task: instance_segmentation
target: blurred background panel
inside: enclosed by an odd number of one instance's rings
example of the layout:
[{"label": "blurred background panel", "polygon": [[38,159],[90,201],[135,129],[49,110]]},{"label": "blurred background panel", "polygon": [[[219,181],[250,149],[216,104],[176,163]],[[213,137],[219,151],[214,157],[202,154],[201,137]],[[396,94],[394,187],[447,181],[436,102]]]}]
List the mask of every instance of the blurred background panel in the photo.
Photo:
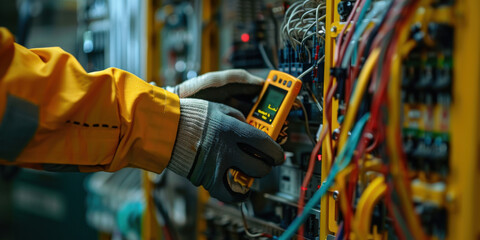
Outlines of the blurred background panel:
[{"label": "blurred background panel", "polygon": [[[84,179],[91,174],[79,173],[54,173],[1,166],[0,173],[0,239],[95,239],[99,235],[93,228],[87,225],[86,218],[86,191],[84,187]],[[78,22],[77,8],[78,2],[73,0],[25,0],[15,1],[0,1],[0,25],[9,29],[15,36],[17,42],[29,48],[48,47],[57,46],[77,56],[79,49],[77,34]]]},{"label": "blurred background panel", "polygon": [[18,175],[12,183],[11,191],[11,195],[13,211],[12,215],[13,227],[11,227],[13,239],[94,239],[98,236],[95,230],[87,225],[86,218],[86,192],[84,189],[84,179],[89,174],[75,173],[52,173],[23,169]]}]

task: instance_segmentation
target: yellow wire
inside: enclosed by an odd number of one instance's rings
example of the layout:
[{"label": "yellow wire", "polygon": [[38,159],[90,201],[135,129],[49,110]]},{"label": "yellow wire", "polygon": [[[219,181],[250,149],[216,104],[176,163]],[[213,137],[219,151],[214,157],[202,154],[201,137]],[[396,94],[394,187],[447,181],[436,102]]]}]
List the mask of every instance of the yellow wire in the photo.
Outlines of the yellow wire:
[{"label": "yellow wire", "polygon": [[[342,125],[342,130],[340,134],[340,140],[339,142],[337,154],[341,152],[345,146],[346,139],[348,135],[348,132],[352,126],[362,98],[365,91],[367,87],[369,78],[378,59],[380,53],[380,49],[376,49],[372,51],[372,52],[366,62],[364,67],[361,72],[352,98],[350,102],[350,106],[348,110],[346,115],[345,120]],[[345,212],[347,203],[341,198],[341,208],[342,212]],[[343,176],[346,174],[339,174],[335,181],[344,182],[341,176]],[[339,185],[341,192],[344,192],[344,183]],[[351,168],[348,168],[341,172],[346,173],[352,170]],[[327,147],[330,142],[327,140]],[[327,151],[330,156],[332,153]],[[328,146],[327,150],[331,149]],[[326,138],[330,137],[328,134]]]},{"label": "yellow wire", "polygon": [[412,40],[404,44],[408,36],[407,33],[409,28],[405,27],[401,30],[399,45],[400,46],[393,58],[391,72],[391,81],[388,89],[389,105],[387,131],[387,145],[390,153],[391,171],[395,187],[399,196],[405,217],[415,239],[426,239],[420,222],[413,208],[412,201],[404,182],[405,177],[403,173],[400,169],[400,164],[398,148],[399,144],[397,142],[395,137],[400,126],[400,112],[401,104],[400,100],[401,70],[401,63],[402,57],[412,50],[416,45],[415,41]]},{"label": "yellow wire", "polygon": [[355,90],[349,104],[348,110],[346,114],[345,119],[342,125],[342,129],[340,134],[339,145],[339,150],[343,147],[347,139],[348,133],[352,127],[359,107],[363,96],[368,84],[368,81],[375,66],[378,60],[380,53],[380,49],[376,47],[369,56],[359,76],[359,78],[355,87]]},{"label": "yellow wire", "polygon": [[[416,42],[412,40],[407,41],[409,37],[411,23],[404,25],[400,32],[397,51],[393,57],[391,69],[391,77],[388,89],[389,108],[388,115],[388,122],[386,131],[387,147],[390,153],[391,172],[395,188],[398,194],[407,223],[412,232],[414,239],[427,239],[427,238],[423,231],[422,226],[414,210],[412,202],[412,196],[409,194],[408,187],[404,181],[409,176],[404,176],[404,172],[401,171],[400,158],[400,154],[398,148],[400,145],[397,141],[396,136],[400,127],[401,97],[400,93],[401,79],[401,70],[402,58],[408,54],[416,46]],[[429,0],[423,0],[422,5],[428,6]],[[415,21],[415,14],[410,20],[410,22]]]},{"label": "yellow wire", "polygon": [[354,219],[354,231],[357,237],[362,240],[367,240],[370,232],[370,228],[373,211],[375,206],[385,194],[387,187],[384,181],[384,177],[381,176],[374,179],[365,190],[361,196],[358,202]]},{"label": "yellow wire", "polygon": [[[409,42],[405,45],[401,45],[408,39],[407,23],[401,31],[399,42],[398,52],[394,55],[391,74],[392,79],[388,89],[389,93],[389,99],[391,104],[389,114],[387,129],[387,143],[391,154],[392,174],[396,188],[398,192],[405,215],[407,221],[415,239],[426,239],[419,221],[415,214],[411,200],[403,181],[404,177],[400,169],[399,155],[396,142],[394,137],[399,126],[400,115],[400,93],[399,89],[401,72],[400,73],[401,60],[401,56],[411,51],[416,44]],[[346,142],[349,132],[352,127],[360,105],[363,96],[368,84],[368,81],[380,55],[380,49],[378,48],[372,51],[367,60],[361,72],[346,114],[339,140],[338,149],[342,149]],[[365,238],[364,231],[362,231],[360,238]]]},{"label": "yellow wire", "polygon": [[[340,134],[340,141],[338,147],[339,151],[337,151],[337,154],[341,152],[345,146],[346,139],[348,135],[348,132],[352,126],[362,98],[367,87],[369,78],[378,59],[380,53],[380,49],[376,48],[378,49],[373,50],[366,62],[360,74],[359,79],[352,98],[350,102],[350,106],[348,110],[346,115],[345,120],[342,125],[342,130]],[[351,167],[345,169],[336,177],[336,181],[340,183],[338,186],[341,192],[345,192],[345,180],[343,179],[352,169]],[[348,203],[341,197],[341,203],[340,205],[342,212],[345,212]],[[327,134],[326,138],[327,148],[327,155],[332,156],[333,154],[330,150],[329,142],[328,140],[330,136]]]},{"label": "yellow wire", "polygon": [[[347,213],[348,203],[345,196],[346,192],[346,185],[348,181],[348,179],[347,179],[350,175],[354,168],[353,164],[348,166],[348,167],[339,172],[335,180],[336,184],[336,188],[337,188],[341,197],[339,198],[340,202],[340,208],[342,212],[344,217],[347,217]],[[353,222],[353,219],[350,221]]]}]

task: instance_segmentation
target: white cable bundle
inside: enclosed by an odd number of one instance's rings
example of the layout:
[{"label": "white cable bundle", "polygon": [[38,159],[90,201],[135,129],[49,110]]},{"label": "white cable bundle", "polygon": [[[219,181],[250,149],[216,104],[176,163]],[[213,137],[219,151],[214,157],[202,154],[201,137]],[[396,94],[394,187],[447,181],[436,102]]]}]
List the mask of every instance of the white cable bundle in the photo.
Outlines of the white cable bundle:
[{"label": "white cable bundle", "polygon": [[310,58],[310,49],[305,43],[306,40],[316,35],[319,42],[324,40],[323,34],[325,33],[325,25],[323,21],[326,16],[326,4],[325,0],[306,0],[304,1],[298,1],[292,4],[286,12],[284,20],[282,24],[282,38],[286,41],[296,50],[298,46],[305,47]]}]

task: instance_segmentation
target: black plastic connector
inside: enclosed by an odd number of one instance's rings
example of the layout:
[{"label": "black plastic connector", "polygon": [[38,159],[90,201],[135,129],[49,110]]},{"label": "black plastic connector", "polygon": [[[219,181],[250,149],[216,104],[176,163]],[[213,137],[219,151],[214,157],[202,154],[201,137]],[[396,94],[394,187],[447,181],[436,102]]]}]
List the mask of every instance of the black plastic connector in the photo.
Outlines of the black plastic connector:
[{"label": "black plastic connector", "polygon": [[334,67],[330,69],[330,74],[336,78],[337,82],[337,87],[336,92],[334,97],[337,99],[344,99],[345,87],[345,81],[347,77],[347,69],[343,68],[338,68]]},{"label": "black plastic connector", "polygon": [[432,7],[436,8],[446,6],[452,6],[454,4],[454,0],[434,0],[431,4]]},{"label": "black plastic connector", "polygon": [[435,23],[433,22],[428,25],[428,33],[430,37],[434,40],[436,44],[438,44],[440,48],[447,48],[451,49],[453,48],[453,44],[454,30],[452,26],[447,24],[439,23]]},{"label": "black plastic connector", "polygon": [[348,17],[353,9],[354,5],[353,1],[342,1],[337,5],[337,9],[338,13],[340,16],[341,21],[343,21],[347,20]]}]

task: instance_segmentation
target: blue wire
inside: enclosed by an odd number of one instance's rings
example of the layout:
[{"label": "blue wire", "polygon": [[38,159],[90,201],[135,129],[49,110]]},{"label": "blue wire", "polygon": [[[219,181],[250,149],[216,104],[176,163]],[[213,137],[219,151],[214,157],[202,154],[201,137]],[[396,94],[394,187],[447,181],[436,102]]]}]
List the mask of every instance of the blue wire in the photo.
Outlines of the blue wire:
[{"label": "blue wire", "polygon": [[302,214],[296,218],[294,220],[286,230],[279,238],[279,240],[285,240],[289,239],[296,233],[298,229],[305,221],[310,213],[314,206],[318,205],[321,199],[332,185],[337,174],[349,164],[352,158],[355,149],[361,137],[362,132],[364,127],[370,116],[370,113],[366,113],[357,123],[355,126],[351,136],[347,141],[344,148],[343,147],[332,167],[328,176],[326,180],[307,203],[304,208]]},{"label": "blue wire", "polygon": [[343,238],[344,232],[343,221],[339,226],[339,230],[337,234],[335,239],[342,240]]},{"label": "blue wire", "polygon": [[[357,23],[364,24],[363,21],[364,18],[368,9],[369,9],[371,4],[371,0],[366,0],[366,1],[360,13],[359,19],[358,19]],[[357,58],[358,46],[358,42],[359,41],[355,42],[354,50],[352,58],[351,57],[352,61]],[[359,35],[365,30],[357,28],[354,33],[354,40],[356,36],[357,40]],[[355,64],[354,62],[353,64]]]}]

